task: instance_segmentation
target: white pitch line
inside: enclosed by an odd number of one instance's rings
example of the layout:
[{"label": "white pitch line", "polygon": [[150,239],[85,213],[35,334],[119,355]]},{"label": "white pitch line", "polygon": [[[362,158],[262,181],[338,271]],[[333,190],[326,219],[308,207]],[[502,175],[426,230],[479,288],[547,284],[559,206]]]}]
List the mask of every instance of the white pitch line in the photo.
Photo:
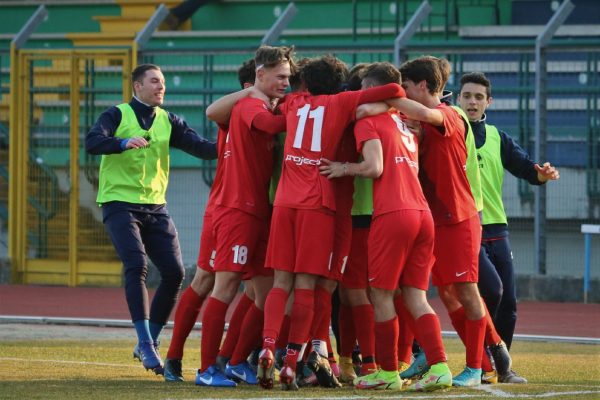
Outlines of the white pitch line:
[{"label": "white pitch line", "polygon": [[96,362],[77,361],[61,360],[36,359],[4,357],[0,357],[0,360],[7,361],[31,362],[33,363],[37,362],[50,363],[70,364],[83,365],[104,366],[111,367],[132,368],[136,367],[134,365],[116,364]]},{"label": "white pitch line", "polygon": [[513,394],[509,393],[506,392],[502,390],[495,385],[479,385],[481,386],[474,387],[471,389],[479,390],[490,394],[494,396],[494,397],[509,398],[514,396]]},{"label": "white pitch line", "polygon": [[[17,315],[0,315],[0,323],[14,323],[37,324],[62,325],[76,325],[98,327],[115,327],[132,328],[131,320],[119,319],[75,318],[65,317],[21,316]],[[540,335],[514,334],[514,340],[557,342],[562,342],[600,345],[600,338],[590,337],[565,336],[551,335]],[[442,331],[443,337],[458,337],[455,331]],[[201,329],[202,327],[200,322],[195,322],[194,329]],[[165,328],[173,328],[173,321],[168,321]],[[226,331],[229,324],[225,324]]]}]

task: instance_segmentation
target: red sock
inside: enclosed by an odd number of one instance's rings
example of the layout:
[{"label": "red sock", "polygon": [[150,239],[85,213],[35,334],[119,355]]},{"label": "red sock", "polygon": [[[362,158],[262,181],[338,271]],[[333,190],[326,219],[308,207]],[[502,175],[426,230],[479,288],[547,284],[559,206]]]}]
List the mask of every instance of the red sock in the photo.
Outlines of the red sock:
[{"label": "red sock", "polygon": [[486,307],[486,318],[485,341],[485,345],[495,345],[501,342],[502,340],[496,330],[495,326],[491,317]]},{"label": "red sock", "polygon": [[478,369],[482,367],[482,361],[484,340],[486,323],[485,316],[478,320],[466,320],[465,324],[466,332],[466,363],[468,367]]},{"label": "red sock", "polygon": [[201,351],[201,371],[205,371],[210,366],[216,363],[216,358],[221,342],[223,334],[225,321],[225,316],[229,305],[213,297],[209,297],[207,303],[202,320]]},{"label": "red sock", "polygon": [[237,343],[231,357],[230,364],[232,365],[236,365],[244,362],[253,349],[260,343],[261,337],[261,333],[264,321],[264,311],[257,308],[253,302],[244,317],[240,332],[241,334],[236,337]]},{"label": "red sock", "polygon": [[279,336],[277,340],[275,348],[280,349],[281,349],[285,348],[288,342],[289,337],[290,321],[290,316],[288,315],[284,315],[283,319]]},{"label": "red sock", "polygon": [[294,289],[294,302],[292,306],[291,320],[290,325],[289,343],[303,344],[308,338],[310,327],[314,318],[314,301],[315,291],[307,289]]},{"label": "red sock", "polygon": [[196,321],[202,305],[204,298],[199,296],[190,286],[183,292],[176,310],[171,342],[167,354],[167,358],[174,359],[182,359],[185,342],[191,331]]},{"label": "red sock", "polygon": [[264,313],[263,344],[263,348],[268,348],[274,352],[275,350],[275,344],[279,335],[285,310],[286,304],[288,297],[288,293],[284,290],[280,288],[272,288],[269,293],[266,299]]},{"label": "red sock", "polygon": [[423,349],[429,366],[446,361],[446,356],[441,335],[441,328],[437,314],[426,314],[415,320],[415,330],[419,344]]},{"label": "red sock", "polygon": [[352,308],[352,312],[356,334],[361,353],[363,359],[371,356],[375,356],[375,337],[373,333],[375,330],[375,324],[373,306],[370,304],[365,304],[353,307]]},{"label": "red sock", "polygon": [[329,329],[331,318],[332,303],[331,302],[332,294],[326,290],[319,286],[317,286],[315,290],[315,302],[313,323],[311,329],[310,339],[326,340],[329,335]]},{"label": "red sock", "polygon": [[398,367],[397,353],[398,331],[398,318],[394,317],[393,319],[382,322],[375,322],[375,333],[377,344],[377,348],[380,349],[378,356],[379,356],[378,361],[383,371],[397,371]]},{"label": "red sock", "polygon": [[462,342],[466,347],[466,334],[465,330],[466,316],[464,308],[461,307],[456,310],[448,314],[451,320],[451,322]]},{"label": "red sock", "polygon": [[341,304],[340,307],[338,321],[339,325],[340,343],[340,356],[347,357],[351,357],[356,343],[356,335],[352,313],[352,308],[347,305]]},{"label": "red sock", "polygon": [[394,298],[394,303],[399,322],[399,330],[398,351],[397,356],[398,360],[408,364],[410,364],[412,355],[412,349],[413,345],[415,328],[414,325],[414,319],[406,307],[401,295]]},{"label": "red sock", "polygon": [[[290,367],[294,371],[296,371],[297,363],[302,346],[302,344],[292,343],[288,343],[286,350],[286,354],[284,358],[284,362],[286,366]],[[305,350],[304,355],[305,355],[309,352]]]},{"label": "red sock", "polygon": [[231,358],[237,343],[240,338],[240,335],[244,318],[254,301],[251,299],[244,293],[241,297],[231,317],[225,338],[218,355],[228,358]]},{"label": "red sock", "polygon": [[[290,330],[289,343],[293,345],[300,345],[307,340],[311,324],[314,317],[314,305],[315,291],[307,289],[294,289],[294,302],[292,308]],[[295,371],[296,364],[298,357],[298,351],[292,347],[288,346],[288,350],[286,356],[286,364]]]}]

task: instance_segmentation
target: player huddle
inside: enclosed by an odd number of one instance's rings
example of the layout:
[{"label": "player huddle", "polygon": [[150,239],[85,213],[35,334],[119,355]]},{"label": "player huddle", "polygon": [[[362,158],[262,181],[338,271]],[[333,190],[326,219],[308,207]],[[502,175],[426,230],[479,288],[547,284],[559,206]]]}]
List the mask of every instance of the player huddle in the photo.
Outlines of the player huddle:
[{"label": "player huddle", "polygon": [[[182,381],[183,346],[203,303],[201,358],[196,385],[234,387],[241,381],[272,389],[277,369],[282,390],[297,390],[299,386],[339,387],[341,381],[362,389],[429,391],[455,386],[478,386],[494,368],[502,375],[511,369],[510,357],[493,324],[477,289],[481,226],[482,195],[473,134],[465,113],[439,100],[451,70],[448,61],[427,55],[404,63],[399,69],[388,63],[360,64],[350,71],[342,61],[330,55],[295,62],[291,48],[262,46],[238,71],[242,90],[219,99],[207,108],[207,117],[218,124],[216,174],[205,212],[196,274],[190,287],[184,291],[176,311],[173,338],[163,367],[166,381]],[[430,275],[466,349],[466,369],[453,377],[447,365],[439,320],[426,298]],[[340,299],[339,325],[339,367],[335,359],[329,338],[332,296],[337,287]],[[245,291],[235,309],[223,344],[225,315],[243,280]],[[356,371],[351,357],[357,343],[360,349],[362,365]],[[274,199],[269,199],[273,176],[279,177]],[[247,360],[256,348],[260,348],[255,366]],[[415,340],[423,351],[412,361]]]}]

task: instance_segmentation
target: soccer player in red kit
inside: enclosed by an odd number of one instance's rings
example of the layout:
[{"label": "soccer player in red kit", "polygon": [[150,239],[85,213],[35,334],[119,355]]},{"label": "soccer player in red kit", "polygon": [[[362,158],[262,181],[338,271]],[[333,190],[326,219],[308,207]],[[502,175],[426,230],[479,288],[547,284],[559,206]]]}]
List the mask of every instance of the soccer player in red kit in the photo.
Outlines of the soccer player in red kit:
[{"label": "soccer player in red kit", "polygon": [[[218,124],[217,143],[217,150],[218,154],[217,167],[204,213],[199,252],[197,262],[197,269],[191,284],[182,294],[175,313],[173,333],[164,367],[164,376],[166,381],[183,381],[182,368],[182,360],[185,342],[196,321],[204,300],[213,288],[214,280],[214,261],[216,253],[213,234],[212,213],[215,195],[220,190],[223,170],[222,166],[223,162],[225,142],[229,123],[225,124]],[[253,85],[255,80],[255,67],[254,58],[245,62],[238,70],[238,78],[242,88],[247,88]],[[247,290],[252,286],[248,285]]]},{"label": "soccer player in red kit", "polygon": [[[352,195],[343,194],[338,197],[349,207],[353,207],[350,211],[351,230],[349,247],[344,254],[347,258],[344,262],[344,267],[339,289],[340,302],[339,323],[340,382],[352,383],[356,377],[352,360],[352,354],[357,340],[361,353],[361,360],[360,375],[366,375],[377,369],[375,361],[374,317],[373,308],[369,300],[367,292],[368,285],[367,270],[367,248],[368,228],[365,222],[370,223],[372,211],[372,183],[370,179],[355,180],[351,175],[337,180],[350,182],[341,184],[353,190]],[[346,84],[346,89],[355,91],[361,89],[361,74],[369,64],[357,64],[350,71],[350,75]],[[343,139],[354,147],[347,149],[347,154],[353,157],[342,158],[338,154],[337,161],[357,162],[357,154],[354,136],[354,125],[350,125],[352,132]],[[336,216],[341,214],[337,204]],[[347,208],[343,214],[348,218]],[[339,229],[336,225],[336,236]],[[347,240],[343,245],[348,246]]]},{"label": "soccer player in red kit", "polygon": [[[452,379],[446,361],[439,320],[427,301],[426,296],[433,257],[434,235],[433,219],[418,179],[418,140],[409,130],[396,110],[358,120],[354,130],[358,150],[363,154],[363,162],[343,164],[324,161],[321,171],[330,178],[356,175],[373,178],[373,218],[368,243],[368,275],[371,297],[375,312],[375,329],[378,363],[382,369],[355,380],[358,389],[385,389],[400,390],[402,386],[398,373],[397,346],[399,331],[394,299],[396,288],[401,287],[404,302],[409,310],[414,329],[432,367],[424,377],[413,386],[414,390],[435,390],[451,386]],[[374,63],[367,68],[363,76],[363,88],[367,88],[400,81],[400,73],[391,63]]]},{"label": "soccer player in red kit", "polygon": [[333,159],[345,129],[355,118],[356,107],[361,104],[404,95],[400,85],[392,84],[363,91],[338,93],[344,78],[340,61],[331,56],[325,56],[311,62],[302,69],[302,77],[308,91],[289,95],[280,107],[286,118],[287,135],[284,150],[284,160],[281,177],[276,195],[268,247],[266,266],[275,270],[273,289],[269,293],[265,306],[265,320],[263,334],[263,347],[259,359],[258,377],[262,387],[272,387],[274,346],[277,339],[289,293],[294,287],[294,302],[292,308],[290,331],[285,365],[279,374],[283,390],[296,389],[295,370],[299,350],[307,339],[314,314],[315,287],[319,278],[327,278],[330,272],[333,249],[335,218],[335,197],[333,183],[320,175],[318,168],[322,158]]},{"label": "soccer player in red kit", "polygon": [[406,91],[408,99],[392,99],[386,102],[412,120],[421,121],[420,162],[420,180],[426,198],[431,209],[435,225],[435,238],[434,255],[436,260],[432,272],[432,279],[449,314],[466,347],[466,368],[453,379],[453,386],[474,386],[480,384],[484,337],[486,324],[486,312],[477,288],[478,274],[478,260],[481,236],[480,221],[466,172],[467,149],[465,140],[467,131],[464,121],[456,110],[439,100],[448,75],[449,65],[446,60],[430,56],[425,56],[404,63],[400,68],[403,87]]},{"label": "soccer player in red kit", "polygon": [[[237,292],[243,273],[250,273],[254,284],[255,302],[246,315],[242,328],[249,314],[260,319],[263,314],[260,308],[272,279],[264,268],[264,258],[270,213],[268,190],[273,168],[273,135],[285,130],[285,120],[283,116],[274,116],[271,111],[271,99],[283,97],[289,84],[289,78],[293,67],[292,48],[261,46],[255,54],[256,78],[253,89],[259,98],[246,97],[237,102],[231,112],[223,162],[222,190],[216,195],[213,222],[216,247],[214,290],[208,300],[202,320],[203,328],[201,347],[201,367],[196,377],[196,384],[203,386],[235,386],[235,382],[226,377],[216,364],[216,358],[222,338],[226,311]],[[240,336],[240,342],[245,339],[252,340],[251,335]],[[236,357],[235,350],[231,360]]]}]

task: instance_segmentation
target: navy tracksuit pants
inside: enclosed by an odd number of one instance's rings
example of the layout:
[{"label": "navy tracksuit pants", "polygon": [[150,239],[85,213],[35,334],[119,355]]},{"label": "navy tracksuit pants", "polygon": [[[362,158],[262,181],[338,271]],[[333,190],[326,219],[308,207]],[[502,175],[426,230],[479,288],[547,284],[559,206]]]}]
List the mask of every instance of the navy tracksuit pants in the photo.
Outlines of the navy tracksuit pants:
[{"label": "navy tracksuit pants", "polygon": [[511,345],[517,318],[517,306],[516,287],[512,253],[508,237],[502,237],[491,239],[483,239],[479,259],[479,278],[478,287],[492,318],[498,333],[509,349]]},{"label": "navy tracksuit pants", "polygon": [[[181,252],[176,229],[169,215],[165,205],[142,205],[115,201],[103,204],[102,207],[104,224],[116,250],[124,266],[124,274],[126,298],[131,317],[133,322],[144,319],[163,325],[167,322],[171,312],[175,305],[184,276],[184,269]],[[146,285],[147,267],[147,257],[159,269],[161,280],[153,299],[150,308]]]}]

